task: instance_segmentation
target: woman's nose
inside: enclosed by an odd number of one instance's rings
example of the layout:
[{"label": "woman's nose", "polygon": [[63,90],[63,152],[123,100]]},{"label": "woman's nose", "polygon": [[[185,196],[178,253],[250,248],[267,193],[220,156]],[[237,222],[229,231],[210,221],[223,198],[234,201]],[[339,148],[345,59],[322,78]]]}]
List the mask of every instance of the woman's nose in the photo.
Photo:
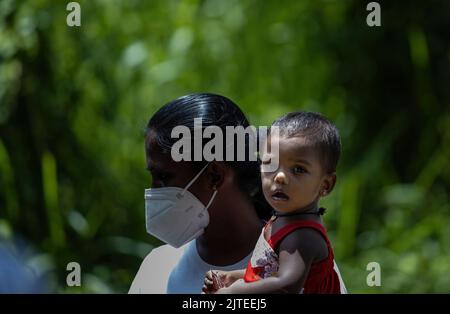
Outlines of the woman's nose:
[{"label": "woman's nose", "polygon": [[286,175],[285,175],[283,171],[278,171],[275,176],[274,180],[276,183],[283,184],[288,184],[288,180]]}]

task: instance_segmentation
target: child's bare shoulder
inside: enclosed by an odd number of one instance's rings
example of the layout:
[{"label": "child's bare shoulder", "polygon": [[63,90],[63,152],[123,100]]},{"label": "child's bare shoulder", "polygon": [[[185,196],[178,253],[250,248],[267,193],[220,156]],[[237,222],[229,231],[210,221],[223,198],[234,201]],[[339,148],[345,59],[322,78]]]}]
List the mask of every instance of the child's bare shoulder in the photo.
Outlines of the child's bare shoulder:
[{"label": "child's bare shoulder", "polygon": [[293,253],[296,249],[304,258],[311,259],[311,262],[317,262],[326,259],[328,256],[328,249],[327,242],[319,232],[311,228],[299,228],[288,234],[280,243],[279,250],[286,250]]}]

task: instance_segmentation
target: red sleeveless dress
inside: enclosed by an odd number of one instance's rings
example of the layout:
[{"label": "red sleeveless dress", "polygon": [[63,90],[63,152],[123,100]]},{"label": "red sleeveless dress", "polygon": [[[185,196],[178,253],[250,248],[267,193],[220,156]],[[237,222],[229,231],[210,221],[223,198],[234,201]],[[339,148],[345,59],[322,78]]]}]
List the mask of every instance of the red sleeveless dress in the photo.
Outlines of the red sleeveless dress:
[{"label": "red sleeveless dress", "polygon": [[277,275],[279,264],[276,249],[282,239],[295,230],[302,228],[310,228],[315,230],[321,234],[327,244],[328,250],[328,257],[321,261],[312,264],[303,288],[299,293],[310,294],[335,294],[346,293],[346,289],[334,260],[333,250],[325,229],[322,225],[314,221],[306,220],[302,220],[287,224],[270,237],[268,241],[264,238],[264,232],[269,223],[264,227],[256,245],[252,256],[248,264],[244,277],[245,282],[251,282]]}]

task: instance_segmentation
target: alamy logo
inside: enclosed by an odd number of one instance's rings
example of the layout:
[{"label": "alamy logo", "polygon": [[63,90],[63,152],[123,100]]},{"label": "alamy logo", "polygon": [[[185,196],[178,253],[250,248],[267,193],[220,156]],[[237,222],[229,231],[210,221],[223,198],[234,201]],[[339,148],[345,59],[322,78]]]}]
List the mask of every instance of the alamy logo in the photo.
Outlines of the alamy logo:
[{"label": "alamy logo", "polygon": [[71,2],[67,4],[66,9],[66,10],[71,12],[67,15],[66,21],[67,25],[71,27],[76,26],[81,26],[81,8],[79,3],[77,2]]},{"label": "alamy logo", "polygon": [[79,263],[75,262],[71,262],[67,264],[66,269],[66,270],[71,272],[66,276],[66,282],[67,286],[71,287],[76,286],[81,286],[81,268]]},{"label": "alamy logo", "polygon": [[[256,161],[259,153],[265,153],[265,162],[262,172],[270,172],[274,171],[278,168],[279,156],[279,151],[278,144],[274,145],[270,145],[267,140],[268,129],[265,125],[258,128],[254,126],[249,126],[245,128],[242,126],[225,126],[225,136],[223,129],[217,126],[208,126],[203,129],[201,118],[194,118],[194,135],[189,128],[185,126],[177,126],[172,129],[171,137],[178,140],[172,145],[171,152],[171,156],[174,161],[192,161],[192,155],[194,161],[200,161],[205,160],[209,162],[214,160],[219,161]],[[270,137],[276,137],[279,135],[279,127],[272,127],[270,130]],[[203,139],[208,139],[207,143],[203,146]]]},{"label": "alamy logo", "polygon": [[367,275],[366,282],[369,287],[379,286],[377,287],[381,286],[381,268],[379,263],[375,262],[371,262],[367,264],[366,270],[371,272]]},{"label": "alamy logo", "polygon": [[368,11],[372,11],[367,15],[366,22],[369,27],[377,26],[381,26],[381,8],[379,3],[375,2],[371,2],[367,4],[366,9]]}]

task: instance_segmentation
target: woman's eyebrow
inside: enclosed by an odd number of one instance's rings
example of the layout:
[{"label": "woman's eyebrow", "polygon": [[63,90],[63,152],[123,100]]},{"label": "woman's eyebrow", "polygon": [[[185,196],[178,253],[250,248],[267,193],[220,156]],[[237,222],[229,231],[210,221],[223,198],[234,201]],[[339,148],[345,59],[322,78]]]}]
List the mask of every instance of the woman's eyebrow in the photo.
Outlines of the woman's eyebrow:
[{"label": "woman's eyebrow", "polygon": [[160,172],[164,171],[165,170],[169,168],[166,166],[161,165],[156,163],[150,162],[149,162],[146,167],[147,170],[153,172],[153,171]]}]

